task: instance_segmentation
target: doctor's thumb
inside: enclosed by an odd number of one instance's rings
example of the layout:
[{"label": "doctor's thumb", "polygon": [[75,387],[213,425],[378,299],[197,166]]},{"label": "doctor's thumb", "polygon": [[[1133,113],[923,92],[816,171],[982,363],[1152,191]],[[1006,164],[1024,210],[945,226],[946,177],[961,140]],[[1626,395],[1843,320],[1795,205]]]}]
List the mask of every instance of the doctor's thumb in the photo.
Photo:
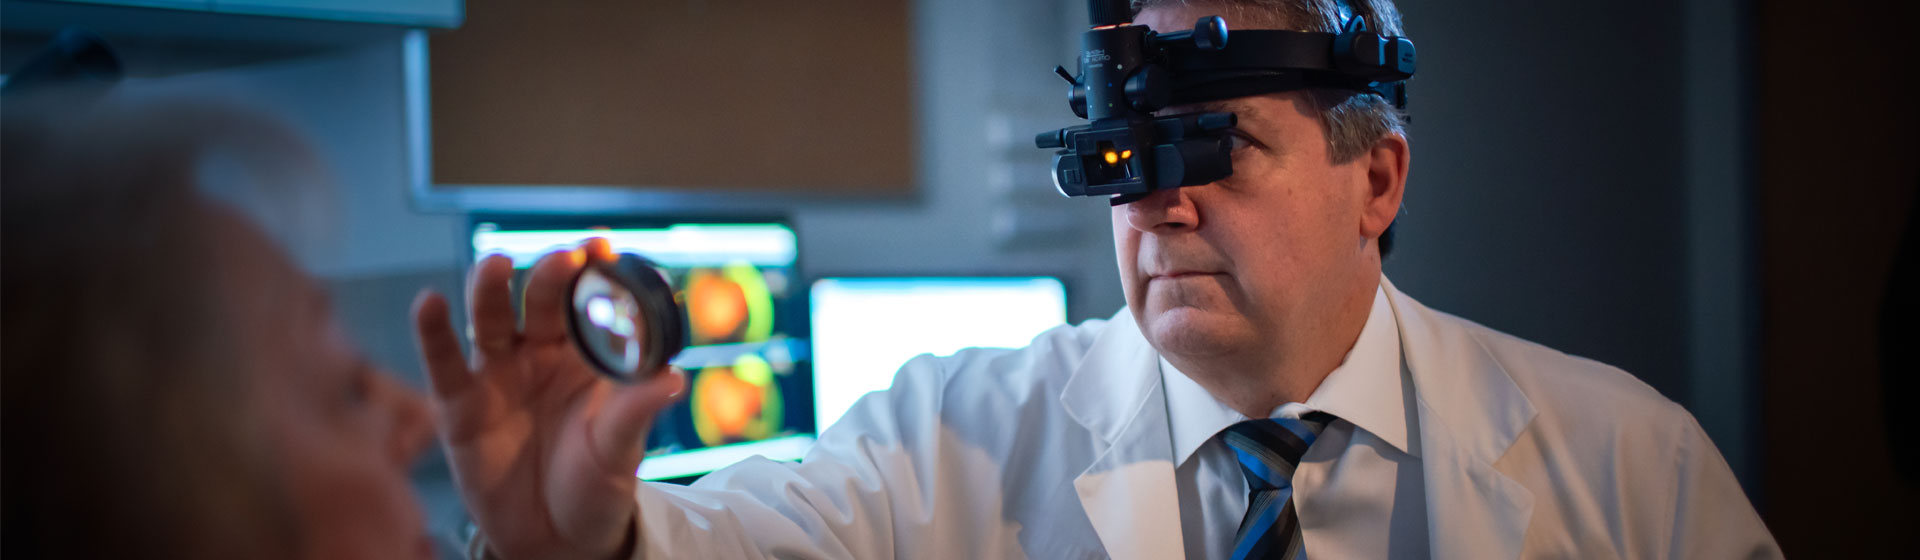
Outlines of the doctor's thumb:
[{"label": "doctor's thumb", "polygon": [[612,393],[603,404],[593,422],[593,435],[595,447],[607,455],[603,458],[622,468],[637,467],[645,453],[645,440],[655,417],[687,392],[687,374],[676,367],[670,367],[659,374],[630,385],[616,384]]}]

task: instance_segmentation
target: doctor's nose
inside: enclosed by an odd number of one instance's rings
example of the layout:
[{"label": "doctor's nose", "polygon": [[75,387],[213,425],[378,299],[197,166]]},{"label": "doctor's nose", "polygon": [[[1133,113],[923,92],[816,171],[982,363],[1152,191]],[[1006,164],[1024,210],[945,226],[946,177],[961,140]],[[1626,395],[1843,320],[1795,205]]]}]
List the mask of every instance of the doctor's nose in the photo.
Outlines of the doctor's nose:
[{"label": "doctor's nose", "polygon": [[1200,225],[1200,217],[1198,209],[1190,194],[1191,187],[1158,190],[1125,206],[1126,216],[1131,227],[1142,232],[1153,233],[1170,233],[1195,229]]}]

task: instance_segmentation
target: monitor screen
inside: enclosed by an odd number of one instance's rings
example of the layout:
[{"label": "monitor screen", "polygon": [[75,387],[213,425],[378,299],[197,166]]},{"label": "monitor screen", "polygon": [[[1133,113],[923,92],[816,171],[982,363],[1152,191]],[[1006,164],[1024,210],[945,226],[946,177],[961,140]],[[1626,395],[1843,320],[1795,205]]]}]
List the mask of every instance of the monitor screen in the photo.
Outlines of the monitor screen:
[{"label": "monitor screen", "polygon": [[796,234],[780,223],[635,223],[628,221],[548,223],[482,220],[475,224],[472,236],[475,259],[495,254],[510,256],[521,276],[544,253],[569,249],[591,237],[606,238],[615,251],[644,255],[660,266],[686,316],[687,349],[672,361],[689,374],[690,394],[657,418],[638,476],[652,481],[697,476],[757,454],[776,460],[798,460],[812,444],[814,434],[805,300],[798,284]]},{"label": "monitor screen", "polygon": [[968,347],[1024,347],[1041,332],[1064,323],[1067,317],[1065,286],[1057,279],[1047,277],[898,277],[890,278],[827,278],[816,281],[811,288],[815,425],[824,430],[846,412],[863,394],[888,388],[900,367],[917,354],[947,355]]}]

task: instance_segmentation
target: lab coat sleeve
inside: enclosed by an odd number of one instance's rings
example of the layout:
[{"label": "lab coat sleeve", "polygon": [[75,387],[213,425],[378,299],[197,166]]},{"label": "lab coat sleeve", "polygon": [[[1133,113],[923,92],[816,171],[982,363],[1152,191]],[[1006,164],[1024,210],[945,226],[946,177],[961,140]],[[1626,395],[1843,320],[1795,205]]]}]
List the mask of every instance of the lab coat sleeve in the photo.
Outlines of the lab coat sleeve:
[{"label": "lab coat sleeve", "polygon": [[1673,517],[1667,558],[1773,559],[1783,557],[1777,544],[1751,504],[1728,465],[1697,422],[1689,415],[1684,415],[1683,435],[1678,439],[1676,453],[1678,479],[1675,484]]},{"label": "lab coat sleeve", "polygon": [[940,359],[922,355],[906,364],[896,376],[892,389],[867,395],[821,437],[802,463],[783,463],[755,457],[708,475],[690,487],[651,483],[642,484],[637,496],[641,511],[637,558],[893,558],[950,544],[966,551],[965,543],[943,543],[954,527],[932,527],[936,504],[956,500],[937,500],[931,483],[941,467],[938,405],[949,375]]}]

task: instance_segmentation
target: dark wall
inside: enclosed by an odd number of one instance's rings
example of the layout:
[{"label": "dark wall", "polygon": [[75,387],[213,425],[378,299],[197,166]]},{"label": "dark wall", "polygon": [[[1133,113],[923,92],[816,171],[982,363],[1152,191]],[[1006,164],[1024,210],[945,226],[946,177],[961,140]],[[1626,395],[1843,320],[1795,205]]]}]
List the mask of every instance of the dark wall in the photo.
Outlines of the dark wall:
[{"label": "dark wall", "polygon": [[1413,166],[1395,251],[1386,268],[1399,287],[1432,306],[1570,353],[1593,358],[1628,370],[1675,400],[1688,404],[1685,194],[1682,47],[1676,6],[1659,12],[1631,3],[1500,0],[1417,1],[1401,2],[1407,31],[1419,46],[1420,66],[1411,90]]}]

